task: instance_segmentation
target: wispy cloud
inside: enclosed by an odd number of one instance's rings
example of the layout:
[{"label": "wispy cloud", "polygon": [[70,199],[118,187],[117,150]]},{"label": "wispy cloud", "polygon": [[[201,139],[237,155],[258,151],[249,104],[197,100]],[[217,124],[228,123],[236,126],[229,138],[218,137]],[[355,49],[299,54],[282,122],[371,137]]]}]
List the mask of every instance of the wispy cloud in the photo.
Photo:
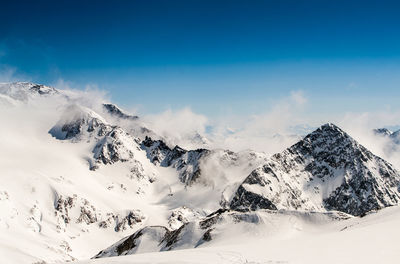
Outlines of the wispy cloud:
[{"label": "wispy cloud", "polygon": [[201,134],[205,134],[206,128],[208,124],[208,119],[203,115],[195,113],[188,107],[178,110],[174,111],[170,109],[163,112],[159,114],[143,116],[143,120],[148,124],[148,126],[158,134],[170,140],[169,144],[181,144],[185,141],[190,137],[197,133]]},{"label": "wispy cloud", "polygon": [[20,76],[22,75],[17,74],[17,69],[14,67],[9,66],[0,64],[0,82],[4,82],[2,83],[9,82],[14,82],[22,79],[23,80],[29,80],[25,77]]},{"label": "wispy cloud", "polygon": [[[254,115],[243,115],[227,114],[221,117],[211,118],[195,112],[189,107],[176,110],[169,109],[158,114],[147,115],[146,113],[138,113],[144,125],[163,137],[168,139],[171,145],[180,145],[184,147],[196,147],[187,143],[197,134],[205,136],[209,140],[207,143],[209,148],[220,148],[238,151],[249,149],[266,152],[272,154],[280,151],[299,140],[301,136],[292,128],[305,125],[305,132],[310,126],[315,127],[329,121],[337,124],[362,144],[377,154],[400,166],[400,151],[394,152],[388,147],[390,143],[386,139],[378,138],[372,133],[372,129],[382,127],[397,127],[400,123],[400,112],[384,106],[381,111],[360,113],[350,112],[333,117],[321,119],[310,117],[308,110],[311,103],[307,94],[300,90],[294,90],[281,98],[277,98],[268,111],[264,111]],[[91,108],[100,113],[102,112],[102,103],[111,101],[110,95],[95,84],[88,84],[80,85],[61,78],[50,85],[63,90],[69,96],[70,101]],[[16,68],[2,65],[0,69],[0,82],[8,82],[26,80],[31,79],[19,74]]]},{"label": "wispy cloud", "polygon": [[252,149],[272,153],[279,151],[293,143],[298,138],[292,135],[294,126],[300,124],[304,123],[302,115],[303,110],[307,107],[308,100],[302,91],[292,91],[287,96],[276,101],[269,111],[249,116],[228,115],[215,119],[211,119],[203,115],[195,113],[188,107],[180,110],[174,111],[170,109],[158,114],[144,116],[143,118],[152,130],[164,137],[171,139],[173,144],[181,144],[191,136],[197,133],[206,136],[209,140],[210,148],[218,148],[229,149],[237,151],[248,149]]}]

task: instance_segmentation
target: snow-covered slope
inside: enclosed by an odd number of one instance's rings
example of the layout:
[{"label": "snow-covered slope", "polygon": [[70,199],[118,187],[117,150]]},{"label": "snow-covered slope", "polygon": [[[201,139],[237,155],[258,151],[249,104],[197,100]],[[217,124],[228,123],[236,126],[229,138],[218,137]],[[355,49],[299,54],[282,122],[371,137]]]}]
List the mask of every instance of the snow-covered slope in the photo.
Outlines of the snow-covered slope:
[{"label": "snow-covered slope", "polygon": [[[0,217],[1,239],[0,256],[7,256],[7,263],[31,263],[38,261],[70,260],[89,257],[111,241],[119,239],[146,224],[161,221],[167,222],[168,211],[162,206],[150,207],[152,194],[151,182],[159,174],[156,167],[150,162],[133,137],[124,133],[95,112],[85,106],[79,105],[65,97],[57,96],[63,91],[58,91],[53,94],[38,94],[24,101],[17,97],[19,103],[11,107],[5,107],[0,113],[0,120],[3,125],[0,134],[0,145],[3,149],[0,155],[1,181]],[[30,93],[30,86],[19,86],[11,84],[12,91],[16,94]],[[99,167],[96,171],[89,171],[91,161]],[[158,210],[161,220],[151,217]],[[130,160],[124,162],[116,162],[117,158]],[[3,96],[10,96],[8,88]],[[52,137],[49,130],[58,138]]]},{"label": "snow-covered slope", "polygon": [[59,92],[55,88],[43,85],[26,82],[18,82],[16,83],[0,83],[0,94],[6,95],[16,100],[25,101],[37,96],[49,95],[53,95]]},{"label": "snow-covered slope", "polygon": [[[46,261],[82,259],[91,257],[101,249],[146,225],[163,225],[175,229],[218,208],[222,192],[232,182],[226,178],[210,180],[215,172],[222,174],[227,166],[213,159],[212,174],[209,169],[211,162],[199,163],[199,159],[185,150],[183,157],[167,166],[159,166],[153,163],[143,146],[142,139],[136,136],[135,129],[145,129],[144,124],[135,119],[121,119],[104,112],[103,102],[91,101],[78,91],[66,91],[33,84],[3,84],[1,92],[2,100],[0,143],[2,150],[0,154],[0,217],[1,239],[0,256],[7,256],[8,263],[28,263]],[[205,165],[201,183],[186,185],[182,182],[181,172],[185,171],[190,178],[194,169]],[[245,167],[247,172],[233,177],[236,181],[243,181],[243,176],[256,167],[243,159],[236,163],[237,168]],[[156,138],[162,138],[147,129],[144,134],[150,134]],[[208,199],[198,199],[204,195]]]},{"label": "snow-covered slope", "polygon": [[306,222],[314,222],[319,225],[351,218],[350,216],[336,212],[326,213],[314,213],[282,212],[276,212],[263,210],[256,212],[238,212],[223,210],[219,210],[197,221],[190,222],[183,225],[178,229],[172,230],[162,226],[154,226],[146,227],[123,239],[108,248],[101,251],[93,258],[99,258],[115,256],[119,256],[157,251],[164,251],[202,247],[209,243],[214,243],[214,240],[219,241],[233,234],[240,236],[238,229],[247,235],[252,232],[261,231],[266,233],[269,228],[269,232],[274,233],[279,230],[272,230],[271,223],[280,223],[282,227],[289,225],[291,229],[290,217],[293,223],[297,221]]},{"label": "snow-covered slope", "polygon": [[68,139],[72,139],[76,141],[85,140],[90,140],[90,137],[100,137],[104,136],[107,132],[111,131],[112,127],[106,120],[96,113],[90,109],[76,104],[71,105],[67,106],[59,121],[49,130],[49,133],[56,138],[62,140]]},{"label": "snow-covered slope", "polygon": [[[374,155],[358,143],[338,127],[332,124],[325,124],[282,153],[277,154],[268,159],[267,163],[253,171],[238,188],[228,206],[237,212],[221,209],[204,218],[184,224],[178,229],[170,230],[166,227],[147,227],[103,250],[94,257],[98,258],[134,254],[155,251],[166,251],[178,249],[193,248],[206,244],[214,239],[219,240],[232,230],[234,224],[239,226],[245,223],[252,223],[256,229],[263,230],[263,224],[272,222],[270,215],[280,215],[284,220],[287,216],[295,222],[294,217],[301,217],[301,221],[330,216],[336,221],[366,214],[371,211],[399,204],[400,174],[388,163]],[[162,158],[168,157],[168,152]],[[263,211],[267,209],[274,211]]]},{"label": "snow-covered slope", "polygon": [[382,263],[393,264],[398,263],[400,256],[399,246],[395,239],[400,235],[398,224],[400,217],[400,208],[396,206],[359,218],[339,219],[325,214],[309,213],[290,213],[254,212],[262,221],[255,223],[242,223],[231,224],[232,228],[226,232],[224,238],[212,240],[195,248],[162,252],[155,252],[116,257],[95,259],[77,262],[77,264],[116,264],[147,263],[170,264],[175,263],[190,264],[194,263],[199,264],[218,263],[227,264],[236,263],[241,264],[250,263],[259,264],[263,263],[312,264],[318,264],[322,263],[333,264],[341,263],[346,264],[367,264]]},{"label": "snow-covered slope", "polygon": [[[249,150],[237,152],[220,149],[186,149],[167,143],[175,141],[156,134],[143,119],[123,112],[119,107],[85,92],[58,89],[30,83],[0,84],[0,147],[0,256],[9,263],[45,263],[88,259],[96,254],[100,257],[168,250],[195,248],[202,250],[218,247],[229,247],[233,242],[244,249],[252,237],[271,244],[273,240],[263,240],[267,237],[294,238],[300,228],[312,233],[321,225],[331,230],[352,219],[358,219],[341,212],[325,211],[335,209],[356,215],[398,203],[398,174],[388,163],[375,156],[333,125],[324,126],[284,152],[273,156]],[[270,210],[247,211],[248,208],[275,208],[263,206],[273,192],[272,204],[282,211]],[[202,135],[194,133],[183,140],[198,141],[199,145],[210,144]],[[255,195],[237,195],[242,187]],[[264,202],[257,204],[248,197],[262,197]],[[256,181],[248,182],[251,175],[256,175]]]}]

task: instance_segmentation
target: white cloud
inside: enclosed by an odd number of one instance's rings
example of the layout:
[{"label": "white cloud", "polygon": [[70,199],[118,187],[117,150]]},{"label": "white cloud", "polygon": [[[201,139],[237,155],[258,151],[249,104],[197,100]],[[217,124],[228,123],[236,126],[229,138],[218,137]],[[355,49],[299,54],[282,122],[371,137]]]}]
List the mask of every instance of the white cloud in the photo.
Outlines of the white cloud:
[{"label": "white cloud", "polygon": [[[169,109],[159,114],[143,116],[142,119],[147,126],[155,132],[165,138],[169,139],[169,144],[174,145],[176,144],[185,147],[189,146],[190,139],[196,134],[204,135],[209,141],[207,147],[228,149],[238,151],[249,149],[271,153],[279,152],[293,143],[299,138],[292,135],[292,127],[305,122],[302,116],[303,111],[306,107],[308,101],[302,91],[291,91],[288,96],[276,101],[269,111],[255,115],[249,116],[228,115],[214,120],[209,120],[206,116],[194,113],[190,108],[186,108],[174,111]],[[212,126],[211,132],[206,130],[207,126]]]},{"label": "white cloud", "polygon": [[149,128],[158,134],[170,140],[169,143],[174,145],[176,144],[185,145],[185,141],[190,137],[197,133],[204,134],[206,127],[208,123],[208,119],[203,115],[197,114],[193,112],[190,108],[185,108],[175,111],[170,109],[163,112],[159,114],[143,116],[142,119],[146,123],[148,124]]},{"label": "white cloud", "polygon": [[[306,111],[309,105],[309,100],[303,91],[292,91],[285,97],[276,100],[274,104],[270,106],[268,111],[249,116],[231,114],[215,119],[210,119],[203,115],[194,112],[188,107],[178,110],[170,109],[158,114],[150,115],[142,115],[138,113],[144,125],[168,140],[170,145],[178,145],[189,148],[199,147],[195,144],[190,144],[192,139],[197,133],[209,139],[207,147],[229,149],[235,151],[250,149],[266,152],[272,154],[281,151],[297,141],[300,137],[293,134],[293,127],[305,124],[316,126],[322,125],[322,120],[311,119]],[[359,113],[349,112],[345,114],[328,120],[324,116],[324,122],[332,122],[338,125],[371,151],[395,164],[400,168],[400,151],[393,151],[387,139],[377,138],[372,132],[373,128],[396,126],[400,125],[400,112],[389,108],[384,108],[377,112],[367,112]],[[60,79],[51,86],[61,89],[68,95],[72,102],[91,108],[101,114],[103,110],[101,106],[103,102],[109,102],[110,98],[107,93],[94,84],[78,86],[71,82]],[[5,82],[26,80],[17,75],[15,68],[2,66],[0,70],[0,81]]]},{"label": "white cloud", "polygon": [[50,85],[58,89],[64,90],[64,93],[69,96],[70,100],[75,103],[94,109],[96,111],[100,112],[102,111],[101,107],[102,103],[110,101],[109,95],[107,91],[99,89],[98,84],[86,84],[82,86],[69,81],[64,81],[66,80],[59,78],[55,83]]},{"label": "white cloud", "polygon": [[[152,130],[163,137],[169,139],[169,144],[173,145],[177,144],[183,147],[189,147],[191,138],[197,134],[204,135],[209,141],[207,147],[212,148],[220,148],[238,151],[249,149],[266,152],[271,154],[280,151],[294,143],[299,138],[292,135],[292,128],[297,125],[302,124],[306,121],[303,117],[303,111],[309,102],[302,91],[292,91],[285,97],[277,100],[275,104],[271,106],[269,111],[250,116],[229,115],[212,120],[203,115],[195,113],[189,108],[174,111],[170,109],[155,115],[142,116],[143,122]],[[211,131],[206,130],[207,126],[212,126]]]},{"label": "white cloud", "polygon": [[17,70],[16,68],[5,65],[0,65],[0,82],[2,83],[13,82],[17,81],[21,79],[21,76],[17,76]]},{"label": "white cloud", "polygon": [[231,117],[221,122],[214,123],[215,129],[212,136],[217,147],[232,149],[238,151],[248,149],[267,152],[271,154],[280,151],[294,143],[298,138],[291,135],[291,128],[296,125],[304,123],[303,113],[308,101],[302,91],[292,91],[288,96],[276,101],[269,111],[250,116],[241,116]]},{"label": "white cloud", "polygon": [[359,113],[349,112],[333,121],[335,123],[356,140],[365,147],[377,155],[392,163],[394,165],[400,170],[400,147],[393,144],[393,142],[388,138],[378,136],[373,133],[373,129],[394,126],[398,126],[400,123],[400,112],[388,109],[376,112],[365,112]]}]

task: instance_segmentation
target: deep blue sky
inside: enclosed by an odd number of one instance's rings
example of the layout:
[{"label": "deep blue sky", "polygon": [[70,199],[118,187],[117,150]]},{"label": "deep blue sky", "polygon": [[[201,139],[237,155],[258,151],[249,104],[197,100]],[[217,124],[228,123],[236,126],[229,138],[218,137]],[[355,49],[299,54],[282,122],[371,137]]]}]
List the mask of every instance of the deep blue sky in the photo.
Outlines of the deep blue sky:
[{"label": "deep blue sky", "polygon": [[55,84],[61,79],[76,87],[83,87],[87,84],[95,84],[110,93],[114,101],[128,107],[138,105],[143,113],[160,111],[170,107],[174,109],[189,106],[196,111],[210,116],[226,113],[239,113],[252,114],[266,111],[275,100],[285,96],[294,90],[302,90],[310,102],[309,112],[327,113],[351,111],[373,111],[384,108],[399,110],[400,86],[400,3],[392,1],[209,1],[86,1],[2,1],[0,21],[0,66],[4,69],[11,67],[16,69],[16,76],[25,76],[33,81],[48,84]]}]

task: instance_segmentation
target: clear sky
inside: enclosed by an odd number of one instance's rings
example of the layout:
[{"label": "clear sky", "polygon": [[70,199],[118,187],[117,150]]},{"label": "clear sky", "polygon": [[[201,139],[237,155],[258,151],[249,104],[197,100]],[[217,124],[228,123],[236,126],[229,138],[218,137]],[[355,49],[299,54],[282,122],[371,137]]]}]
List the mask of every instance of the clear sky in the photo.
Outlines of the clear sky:
[{"label": "clear sky", "polygon": [[350,111],[357,112],[387,109],[400,110],[400,1],[284,1],[204,1],[189,0],[183,1],[79,1],[2,1],[0,21],[0,68],[3,72],[14,68],[14,76],[45,84],[57,84],[62,80],[74,87],[83,87],[87,84],[92,84],[109,92],[113,101],[126,107],[137,106],[142,113],[150,113],[189,106],[196,112],[210,116],[228,113],[241,114],[253,114],[266,111],[277,99],[287,96],[293,91],[301,91],[309,103],[308,111],[312,113],[327,114]]}]

